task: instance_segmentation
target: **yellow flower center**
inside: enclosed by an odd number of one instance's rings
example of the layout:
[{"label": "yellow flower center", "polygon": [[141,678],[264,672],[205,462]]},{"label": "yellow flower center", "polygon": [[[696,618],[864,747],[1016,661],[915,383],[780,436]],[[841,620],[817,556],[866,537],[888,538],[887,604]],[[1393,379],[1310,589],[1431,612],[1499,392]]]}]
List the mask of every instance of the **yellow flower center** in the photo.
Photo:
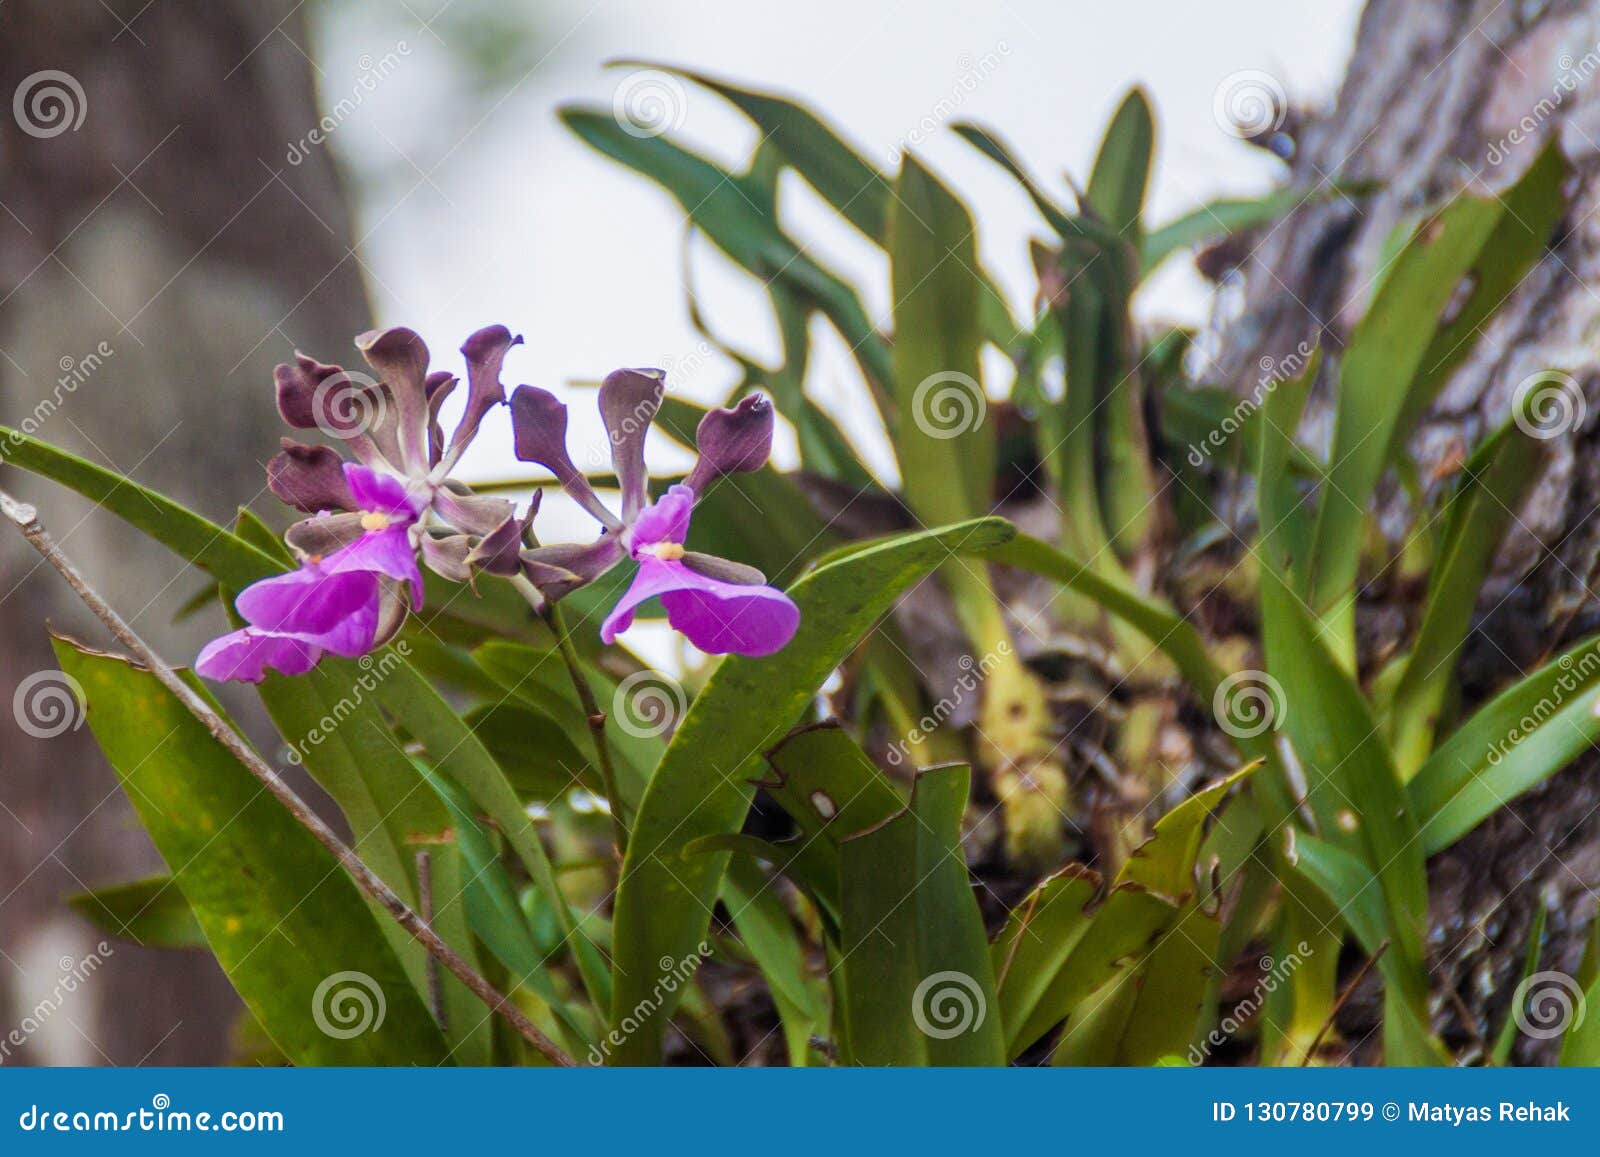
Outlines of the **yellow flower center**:
[{"label": "yellow flower center", "polygon": [[370,532],[382,531],[390,525],[390,518],[384,513],[373,511],[362,512],[360,523],[363,530]]},{"label": "yellow flower center", "polygon": [[667,541],[654,544],[643,548],[643,552],[654,556],[664,561],[673,561],[681,559],[685,553],[685,547],[679,543]]}]

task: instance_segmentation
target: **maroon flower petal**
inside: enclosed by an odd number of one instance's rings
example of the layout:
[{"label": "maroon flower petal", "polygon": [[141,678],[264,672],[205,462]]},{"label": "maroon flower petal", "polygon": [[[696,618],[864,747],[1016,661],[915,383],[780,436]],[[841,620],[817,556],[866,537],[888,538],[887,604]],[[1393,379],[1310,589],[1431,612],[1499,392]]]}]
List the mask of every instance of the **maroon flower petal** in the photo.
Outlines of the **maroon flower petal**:
[{"label": "maroon flower petal", "polygon": [[716,556],[697,552],[689,551],[684,553],[680,561],[684,566],[698,574],[725,583],[740,585],[766,585],[766,577],[759,569]]},{"label": "maroon flower petal", "polygon": [[695,440],[700,458],[685,483],[697,494],[703,493],[708,485],[723,475],[757,470],[766,463],[770,455],[774,424],[773,408],[769,400],[761,394],[750,394],[734,407],[712,410],[700,421]]},{"label": "maroon flower petal", "polygon": [[443,433],[439,423],[439,414],[444,402],[453,392],[460,379],[447,371],[437,371],[429,374],[425,382],[425,387],[428,411],[429,439],[429,461],[435,466],[442,458],[444,443]]},{"label": "maroon flower petal", "polygon": [[520,335],[512,335],[504,325],[494,325],[479,330],[470,336],[461,348],[467,363],[469,391],[465,412],[451,438],[448,453],[453,458],[459,455],[476,435],[483,416],[494,406],[505,402],[507,398],[499,376],[507,351],[524,340]]},{"label": "maroon flower petal", "polygon": [[518,460],[533,462],[551,471],[567,493],[605,526],[613,530],[621,529],[621,523],[600,501],[586,479],[573,464],[566,448],[567,408],[549,391],[523,384],[512,393],[511,404],[515,451]]},{"label": "maroon flower petal", "polygon": [[355,504],[339,455],[329,447],[300,444],[286,438],[281,440],[282,449],[269,463],[267,468],[269,489],[281,502],[309,513],[335,509],[350,510]]},{"label": "maroon flower petal", "polygon": [[285,540],[300,557],[317,562],[356,542],[368,532],[362,524],[363,516],[360,512],[324,513],[296,522],[286,531]]},{"label": "maroon flower petal", "polygon": [[472,569],[468,559],[473,547],[473,535],[462,533],[442,536],[427,535],[422,539],[421,550],[423,562],[430,570],[451,582],[464,583],[471,581]]},{"label": "maroon flower petal", "polygon": [[645,463],[644,448],[647,433],[659,410],[664,392],[664,371],[656,369],[622,369],[609,374],[599,390],[599,408],[611,445],[611,458],[622,493],[622,518],[629,523],[647,501],[648,476]]},{"label": "maroon flower petal", "polygon": [[433,508],[438,515],[453,528],[464,533],[479,535],[491,533],[513,514],[515,506],[507,500],[491,496],[476,495],[449,487],[457,485],[453,483],[434,492]]},{"label": "maroon flower petal", "polygon": [[521,551],[523,572],[547,597],[554,601],[599,578],[625,557],[618,536],[607,534],[590,544],[557,544]]},{"label": "maroon flower petal", "polygon": [[470,567],[508,578],[521,572],[520,552],[523,547],[523,522],[512,515],[487,535],[475,539],[466,560]]},{"label": "maroon flower petal", "polygon": [[381,466],[396,453],[390,401],[382,387],[337,365],[321,363],[297,351],[294,365],[277,365],[274,375],[279,409],[286,423],[301,430],[315,428],[346,443],[357,459]]},{"label": "maroon flower petal", "polygon": [[425,473],[429,467],[427,437],[428,412],[426,383],[430,355],[427,346],[416,332],[401,326],[380,331],[370,331],[357,337],[356,344],[368,362],[382,379],[397,410],[394,425],[398,444],[401,471],[415,476]]}]

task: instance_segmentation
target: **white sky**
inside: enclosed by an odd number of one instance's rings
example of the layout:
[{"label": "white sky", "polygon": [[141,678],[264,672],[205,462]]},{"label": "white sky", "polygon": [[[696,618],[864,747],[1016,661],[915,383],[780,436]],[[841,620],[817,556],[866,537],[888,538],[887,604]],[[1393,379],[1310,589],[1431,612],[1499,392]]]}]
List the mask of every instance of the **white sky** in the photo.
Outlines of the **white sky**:
[{"label": "white sky", "polygon": [[[738,375],[730,361],[704,350],[688,319],[681,273],[683,214],[666,192],[591,151],[558,124],[555,108],[577,100],[607,108],[631,71],[603,67],[609,59],[637,57],[680,64],[803,99],[881,165],[906,141],[964,197],[978,221],[980,254],[1016,307],[1033,296],[1026,241],[1047,231],[1010,179],[944,128],[919,137],[934,109],[960,99],[954,118],[985,122],[1010,142],[1037,178],[1064,200],[1063,171],[1084,178],[1106,120],[1130,84],[1144,84],[1157,114],[1157,160],[1148,215],[1157,225],[1215,196],[1262,193],[1280,176],[1278,163],[1223,131],[1212,109],[1219,85],[1245,69],[1268,74],[1298,103],[1331,101],[1349,53],[1360,5],[1354,0],[1123,0],[1115,4],[1037,0],[813,0],[797,5],[745,0],[559,0],[497,9],[529,14],[538,46],[511,79],[476,101],[463,95],[462,58],[440,41],[460,34],[460,8],[429,27],[421,19],[450,6],[411,0],[408,6],[338,6],[326,22],[316,52],[324,105],[360,91],[359,106],[331,133],[330,144],[360,175],[359,244],[382,323],[412,325],[430,341],[440,365],[470,330],[499,320],[527,338],[508,361],[506,380],[555,388],[627,365],[666,366],[671,387],[696,400],[721,400]],[[796,180],[782,191],[784,224],[815,256],[858,283],[874,316],[887,317],[887,268],[881,256]],[[701,242],[693,257],[696,284],[717,331],[768,363],[777,361],[774,327],[758,285]],[[670,98],[679,140],[740,169],[757,138],[752,126],[716,97],[686,84]],[[854,435],[875,467],[890,463],[862,412],[860,386],[839,342],[826,340],[813,361],[808,388]],[[1207,288],[1186,259],[1173,263],[1140,294],[1139,317],[1199,321],[1207,312]],[[507,422],[491,420],[462,473],[468,477],[515,476]],[[574,409],[573,441],[601,436],[587,403]],[[390,53],[392,67],[365,92],[359,79]],[[658,468],[682,463],[657,446],[651,455]],[[780,461],[793,446],[780,434]]]}]

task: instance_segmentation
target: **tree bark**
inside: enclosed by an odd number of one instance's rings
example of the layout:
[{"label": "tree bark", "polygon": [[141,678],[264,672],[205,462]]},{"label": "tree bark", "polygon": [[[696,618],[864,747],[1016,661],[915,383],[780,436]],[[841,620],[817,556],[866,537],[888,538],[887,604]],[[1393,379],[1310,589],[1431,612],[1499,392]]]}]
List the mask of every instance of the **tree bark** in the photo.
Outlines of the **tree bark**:
[{"label": "tree bark", "polygon": [[[285,155],[318,121],[304,15],[288,0],[222,0],[200,5],[149,5],[115,0],[22,0],[0,7],[0,214],[0,420],[80,453],[225,523],[264,487],[263,464],[278,442],[270,369],[293,349],[339,351],[370,319],[336,166],[324,146],[291,165]],[[238,1003],[208,954],[153,951],[110,940],[69,914],[64,895],[163,870],[85,727],[42,739],[17,705],[0,715],[0,1039],[16,1026],[27,1040],[0,1053],[0,1063],[213,1063],[224,1059]],[[5,467],[5,485],[45,511],[67,549],[139,630],[181,663],[222,623],[218,611],[175,625],[176,610],[205,584],[204,576],[114,519],[52,485]],[[0,545],[0,690],[8,703],[30,677],[55,667],[41,623],[100,635],[23,543],[6,538]],[[90,955],[105,957],[90,980],[63,997],[61,976]]]},{"label": "tree bark", "polygon": [[[1498,555],[1461,668],[1465,707],[1483,699],[1555,652],[1562,642],[1600,630],[1600,606],[1592,590],[1600,551],[1600,457],[1596,452],[1600,383],[1596,341],[1600,315],[1600,222],[1600,17],[1591,4],[1567,0],[1529,6],[1490,0],[1369,0],[1336,106],[1319,118],[1290,115],[1292,184],[1309,189],[1327,180],[1382,182],[1380,190],[1357,201],[1334,197],[1308,204],[1234,253],[1243,301],[1220,335],[1219,374],[1247,393],[1258,357],[1281,358],[1312,337],[1334,356],[1370,301],[1382,245],[1404,216],[1466,187],[1481,195],[1510,185],[1550,139],[1557,138],[1576,172],[1571,209],[1557,242],[1505,302],[1442,392],[1411,444],[1422,479],[1446,486],[1452,457],[1506,418],[1518,383],[1547,368],[1568,372],[1582,385],[1588,417],[1550,444],[1549,459]],[[1595,909],[1600,869],[1600,761],[1586,757],[1539,790],[1516,801],[1430,864],[1433,926],[1429,943],[1440,1028],[1458,1049],[1494,1036],[1508,1012],[1534,914],[1542,902],[1551,908],[1542,968],[1575,972]],[[1415,593],[1377,577],[1364,592],[1359,624],[1366,656],[1415,627]],[[1323,451],[1332,436],[1327,365],[1304,434]],[[1379,524],[1396,542],[1410,519],[1404,496],[1393,486],[1380,499]],[[1377,1002],[1354,1001],[1341,1025],[1350,1041],[1371,1041]],[[1556,1043],[1523,1041],[1521,1061],[1549,1059]]]}]

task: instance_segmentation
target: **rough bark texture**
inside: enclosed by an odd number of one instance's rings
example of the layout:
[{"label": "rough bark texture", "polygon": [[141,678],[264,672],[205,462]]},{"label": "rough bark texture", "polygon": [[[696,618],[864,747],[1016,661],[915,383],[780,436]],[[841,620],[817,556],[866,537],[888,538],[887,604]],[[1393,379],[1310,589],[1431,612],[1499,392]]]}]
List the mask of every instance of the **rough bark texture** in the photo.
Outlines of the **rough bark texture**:
[{"label": "rough bark texture", "polygon": [[[22,425],[222,521],[263,487],[262,461],[277,447],[270,368],[294,347],[337,351],[368,324],[367,308],[341,188],[325,147],[292,167],[283,158],[318,118],[299,4],[237,0],[182,5],[19,0],[0,8],[0,293],[0,422]],[[28,1043],[7,1046],[0,1063],[209,1063],[223,1059],[238,1004],[207,954],[146,951],[117,940],[91,981],[62,997],[60,977],[103,938],[65,909],[64,895],[163,869],[85,728],[44,740],[23,730],[16,712],[0,712],[0,1037],[19,1027]],[[220,619],[173,625],[174,613],[204,579],[125,526],[52,485],[0,467],[0,484],[38,503],[67,549],[135,625],[176,661],[185,661]],[[0,695],[8,704],[26,677],[54,667],[42,622],[99,635],[22,542],[0,539]],[[43,69],[64,72],[78,87],[66,116],[82,123],[56,133],[47,106],[13,112],[12,97],[23,88],[37,100]]]},{"label": "rough bark texture", "polygon": [[[1578,171],[1571,212],[1558,242],[1509,298],[1443,392],[1412,443],[1423,479],[1448,476],[1448,458],[1506,417],[1514,389],[1529,375],[1552,368],[1571,373],[1584,388],[1588,417],[1551,444],[1551,456],[1500,554],[1462,665],[1465,699],[1477,702],[1541,660],[1563,641],[1600,629],[1600,606],[1592,592],[1600,546],[1600,457],[1595,426],[1600,414],[1600,293],[1600,221],[1600,12],[1577,0],[1520,5],[1496,0],[1370,0],[1336,107],[1296,127],[1293,181],[1307,188],[1327,178],[1383,181],[1383,190],[1357,204],[1336,198],[1306,206],[1253,244],[1242,266],[1242,305],[1223,333],[1223,375],[1247,389],[1258,357],[1282,357],[1319,332],[1326,350],[1336,351],[1369,302],[1383,242],[1404,216],[1469,184],[1480,192],[1509,185],[1552,136]],[[1430,940],[1440,1027],[1457,1047],[1492,1035],[1505,1018],[1534,913],[1542,900],[1552,908],[1543,968],[1574,971],[1581,953],[1580,937],[1594,916],[1600,869],[1600,761],[1586,757],[1539,791],[1514,803],[1431,864],[1434,929]],[[1367,587],[1362,614],[1363,652],[1369,654],[1413,619],[1415,593],[1388,589],[1380,579]],[[1310,440],[1325,448],[1332,425],[1325,378],[1307,420]],[[1371,1041],[1375,1002],[1355,1001],[1343,1026],[1350,1039]],[[1405,500],[1393,490],[1384,499],[1381,523],[1392,535],[1406,524]],[[1525,1041],[1521,1060],[1548,1059],[1552,1048]]]}]

